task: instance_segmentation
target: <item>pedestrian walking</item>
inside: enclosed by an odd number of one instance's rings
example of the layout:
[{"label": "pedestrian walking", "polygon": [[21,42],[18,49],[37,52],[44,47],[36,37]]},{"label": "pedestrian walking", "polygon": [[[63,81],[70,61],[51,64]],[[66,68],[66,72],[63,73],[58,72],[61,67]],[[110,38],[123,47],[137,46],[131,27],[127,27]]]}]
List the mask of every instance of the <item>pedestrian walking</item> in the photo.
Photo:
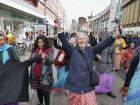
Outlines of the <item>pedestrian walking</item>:
[{"label": "pedestrian walking", "polygon": [[[109,37],[101,43],[93,47],[89,46],[87,46],[88,42],[88,36],[84,33],[80,33],[82,32],[77,33],[77,37],[76,39],[77,45],[74,47],[69,44],[64,33],[61,28],[59,20],[56,20],[55,23],[59,33],[58,35],[62,43],[64,50],[70,58],[70,60],[69,73],[65,83],[65,88],[68,89],[69,93],[68,94],[68,105],[97,105],[96,101],[95,90],[95,85],[94,85],[90,82],[92,81],[91,79],[90,68],[92,71],[93,65],[93,59],[97,53],[98,53],[105,49],[105,48],[113,43],[115,39],[115,33],[114,35]],[[117,29],[116,31],[118,35],[119,34]]]},{"label": "pedestrian walking", "polygon": [[[32,66],[31,69],[31,73],[29,74],[31,74],[30,78],[31,84],[31,89],[36,89],[39,100],[39,101],[38,105],[43,105],[43,103],[45,103],[45,105],[50,105],[50,93],[52,88],[53,82],[52,66],[53,62],[53,49],[49,47],[49,44],[47,39],[46,36],[42,35],[39,35],[36,40],[34,45],[34,49],[32,53],[31,57],[35,57],[42,53],[44,53],[47,57],[46,59],[39,62],[35,62]],[[43,102],[43,98],[44,96],[44,100],[45,102]],[[45,84],[42,83],[44,80]],[[47,82],[49,83],[46,83]]]}]

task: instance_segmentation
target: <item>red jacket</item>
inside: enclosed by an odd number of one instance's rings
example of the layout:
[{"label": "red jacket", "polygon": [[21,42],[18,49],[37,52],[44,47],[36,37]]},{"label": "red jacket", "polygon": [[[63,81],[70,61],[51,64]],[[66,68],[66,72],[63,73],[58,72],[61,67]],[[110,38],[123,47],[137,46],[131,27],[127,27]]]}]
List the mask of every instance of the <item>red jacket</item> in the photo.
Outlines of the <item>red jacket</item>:
[{"label": "red jacket", "polygon": [[128,49],[123,53],[122,58],[122,64],[124,68],[124,69],[128,69],[130,62],[131,61],[134,54],[136,50],[137,49],[134,49],[130,50],[132,49]]}]

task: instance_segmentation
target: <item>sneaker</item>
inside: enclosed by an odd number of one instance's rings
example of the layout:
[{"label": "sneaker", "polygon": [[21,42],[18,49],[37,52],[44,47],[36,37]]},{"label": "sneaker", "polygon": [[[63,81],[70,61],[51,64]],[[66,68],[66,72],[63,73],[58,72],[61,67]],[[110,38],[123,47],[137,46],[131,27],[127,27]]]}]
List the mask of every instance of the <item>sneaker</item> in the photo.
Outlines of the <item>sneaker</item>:
[{"label": "sneaker", "polygon": [[113,98],[116,98],[115,94],[111,93],[113,92],[108,92],[107,95]]}]

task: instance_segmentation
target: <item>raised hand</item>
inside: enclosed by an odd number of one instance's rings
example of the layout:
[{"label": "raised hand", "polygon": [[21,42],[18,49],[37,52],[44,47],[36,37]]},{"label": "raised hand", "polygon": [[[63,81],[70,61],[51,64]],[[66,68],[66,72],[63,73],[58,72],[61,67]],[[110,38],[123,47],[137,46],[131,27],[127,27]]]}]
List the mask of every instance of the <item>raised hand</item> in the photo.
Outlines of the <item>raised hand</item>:
[{"label": "raised hand", "polygon": [[57,28],[58,32],[62,32],[63,30],[61,26],[61,24],[60,19],[56,18],[54,21],[55,25]]},{"label": "raised hand", "polygon": [[118,24],[112,35],[114,38],[118,38],[116,37],[120,36],[120,31],[119,26]]}]

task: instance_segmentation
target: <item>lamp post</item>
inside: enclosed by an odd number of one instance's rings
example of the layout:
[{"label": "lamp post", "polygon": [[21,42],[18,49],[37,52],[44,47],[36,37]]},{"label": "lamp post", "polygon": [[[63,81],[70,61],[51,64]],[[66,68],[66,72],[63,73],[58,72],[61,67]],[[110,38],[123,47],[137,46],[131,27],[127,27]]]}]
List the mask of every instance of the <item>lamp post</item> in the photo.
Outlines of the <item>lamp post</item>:
[{"label": "lamp post", "polygon": [[47,26],[48,21],[46,17],[47,13],[46,8],[47,8],[46,3],[47,0],[44,0],[44,15],[43,24],[46,25],[46,35],[48,35],[48,24]]},{"label": "lamp post", "polygon": [[44,19],[46,19],[46,1],[48,0],[44,0],[44,6],[45,4],[44,9]]}]

